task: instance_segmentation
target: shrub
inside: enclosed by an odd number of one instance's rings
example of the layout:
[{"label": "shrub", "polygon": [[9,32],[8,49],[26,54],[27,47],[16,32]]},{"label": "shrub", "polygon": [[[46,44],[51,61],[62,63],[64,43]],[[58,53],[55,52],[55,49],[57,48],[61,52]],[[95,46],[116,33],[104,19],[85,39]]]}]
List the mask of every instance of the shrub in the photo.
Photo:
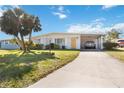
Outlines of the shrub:
[{"label": "shrub", "polygon": [[54,49],[60,49],[60,46],[56,44],[54,44]]},{"label": "shrub", "polygon": [[37,50],[43,49],[44,45],[42,44],[35,44],[33,43],[30,47],[30,49]]},{"label": "shrub", "polygon": [[118,46],[118,44],[116,43],[110,42],[107,42],[103,43],[104,48],[108,50],[112,50],[114,48]]},{"label": "shrub", "polygon": [[49,45],[47,45],[46,44],[45,49],[49,49]]},{"label": "shrub", "polygon": [[53,43],[50,44],[51,49],[54,49],[55,48],[55,44]]},{"label": "shrub", "polygon": [[66,47],[64,46],[62,46],[62,49],[66,49]]},{"label": "shrub", "polygon": [[60,46],[56,44],[52,43],[45,46],[46,49],[52,48],[50,49],[60,49]]}]

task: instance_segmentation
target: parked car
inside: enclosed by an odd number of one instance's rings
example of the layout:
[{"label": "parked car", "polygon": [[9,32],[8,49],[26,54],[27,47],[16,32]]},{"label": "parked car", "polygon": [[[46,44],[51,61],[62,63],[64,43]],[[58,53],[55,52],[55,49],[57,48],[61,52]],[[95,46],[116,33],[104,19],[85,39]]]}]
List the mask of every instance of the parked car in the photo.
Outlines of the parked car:
[{"label": "parked car", "polygon": [[120,39],[118,40],[117,41],[117,42],[119,46],[120,47],[124,47],[124,39]]},{"label": "parked car", "polygon": [[85,49],[95,49],[95,42],[93,41],[89,41],[85,42],[85,46],[84,44]]}]

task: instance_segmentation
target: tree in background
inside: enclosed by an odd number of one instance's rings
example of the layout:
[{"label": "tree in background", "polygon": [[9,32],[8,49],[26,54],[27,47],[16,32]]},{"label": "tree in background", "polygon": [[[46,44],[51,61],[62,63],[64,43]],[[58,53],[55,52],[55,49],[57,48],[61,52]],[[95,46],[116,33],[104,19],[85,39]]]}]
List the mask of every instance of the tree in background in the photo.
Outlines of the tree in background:
[{"label": "tree in background", "polygon": [[118,45],[116,41],[119,37],[119,34],[121,34],[118,30],[114,29],[111,29],[107,34],[105,40],[106,38],[106,42],[103,43],[104,49],[111,50],[117,47]]},{"label": "tree in background", "polygon": [[108,32],[106,38],[106,40],[111,42],[115,42],[117,38],[118,39],[119,38],[119,34],[121,34],[118,30],[114,29],[110,29],[112,30]]},{"label": "tree in background", "polygon": [[[15,9],[9,9],[4,12],[3,13],[3,14],[0,19],[0,23],[1,31],[7,34],[12,35],[14,36],[17,41],[18,44],[24,52],[24,53],[31,50],[30,49],[29,47],[32,42],[31,38],[32,36],[32,32],[37,32],[42,30],[41,27],[40,21],[39,18],[32,15],[30,15],[24,12],[22,9],[18,8],[13,8]],[[27,38],[28,37],[29,37],[28,42],[30,43],[27,44],[26,42],[28,41],[25,41]],[[26,39],[24,38],[26,37]]]}]

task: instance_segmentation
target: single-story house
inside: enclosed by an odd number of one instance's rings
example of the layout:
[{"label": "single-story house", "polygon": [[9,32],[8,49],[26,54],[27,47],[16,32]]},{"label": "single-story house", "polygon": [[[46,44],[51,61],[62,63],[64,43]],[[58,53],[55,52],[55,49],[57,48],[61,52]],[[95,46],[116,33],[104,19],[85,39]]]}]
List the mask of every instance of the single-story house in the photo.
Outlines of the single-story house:
[{"label": "single-story house", "polygon": [[35,43],[44,44],[42,45],[47,45],[51,43],[54,43],[62,47],[63,46],[65,46],[66,49],[88,49],[86,48],[95,49],[103,49],[104,38],[104,34],[89,34],[73,33],[50,33],[46,34],[34,37],[32,39]]},{"label": "single-story house", "polygon": [[18,45],[11,42],[11,39],[3,39],[5,40],[0,40],[0,48],[3,49],[18,49],[20,47]]}]

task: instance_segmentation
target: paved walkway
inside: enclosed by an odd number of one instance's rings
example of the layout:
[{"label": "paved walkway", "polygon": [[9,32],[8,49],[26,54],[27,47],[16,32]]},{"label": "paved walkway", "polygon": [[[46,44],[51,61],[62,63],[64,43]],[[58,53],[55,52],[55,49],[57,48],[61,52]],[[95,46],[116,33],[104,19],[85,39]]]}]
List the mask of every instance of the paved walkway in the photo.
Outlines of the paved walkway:
[{"label": "paved walkway", "polygon": [[77,88],[91,87],[93,88],[97,87],[97,88],[101,87],[101,88],[105,87],[108,88],[113,87],[111,88],[118,87],[124,87],[124,63],[119,62],[118,60],[111,57],[106,54],[107,53],[102,52],[90,51],[91,52],[85,51],[83,52],[81,52],[79,56],[72,62],[63,67],[47,76],[31,86],[29,87],[38,88],[42,87],[49,88],[68,88],[68,87],[72,88],[76,87]]}]

